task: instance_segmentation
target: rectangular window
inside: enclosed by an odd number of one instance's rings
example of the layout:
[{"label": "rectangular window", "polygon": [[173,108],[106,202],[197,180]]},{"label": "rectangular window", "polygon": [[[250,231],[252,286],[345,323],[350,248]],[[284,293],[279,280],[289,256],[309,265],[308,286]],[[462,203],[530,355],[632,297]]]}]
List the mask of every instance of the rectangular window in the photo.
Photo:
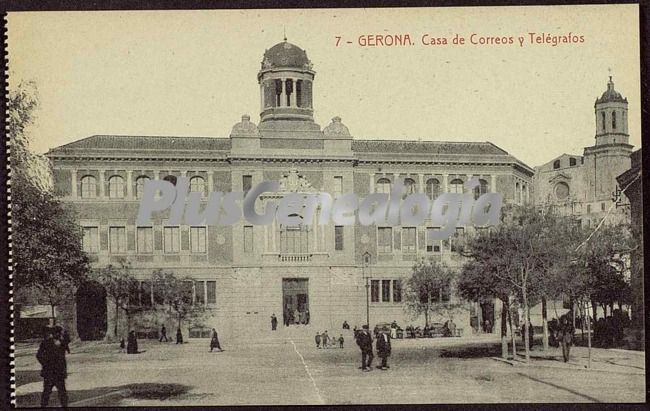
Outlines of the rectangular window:
[{"label": "rectangular window", "polygon": [[83,251],[90,253],[98,253],[99,249],[98,227],[83,227],[83,237],[82,241]]},{"label": "rectangular window", "polygon": [[342,226],[335,226],[335,250],[339,251],[343,250],[343,244],[344,246],[343,239],[344,241],[343,233],[344,227]]},{"label": "rectangular window", "polygon": [[402,251],[405,253],[416,253],[416,235],[417,235],[415,227],[406,227],[402,229]]},{"label": "rectangular window", "polygon": [[392,227],[378,227],[378,252],[388,253],[392,252]]},{"label": "rectangular window", "polygon": [[590,213],[591,211],[591,205],[587,205],[587,213]]},{"label": "rectangular window", "polygon": [[137,227],[137,253],[153,253],[153,227]]},{"label": "rectangular window", "polygon": [[343,177],[341,176],[335,176],[334,179],[334,186],[333,193],[335,198],[341,195],[343,191]]},{"label": "rectangular window", "polygon": [[206,282],[207,288],[207,304],[216,304],[216,281],[208,281]]},{"label": "rectangular window", "polygon": [[382,280],[382,302],[390,302],[390,287],[391,281],[389,280]]},{"label": "rectangular window", "polygon": [[203,281],[195,281],[195,303],[198,304],[205,304],[205,282]]},{"label": "rectangular window", "polygon": [[378,280],[371,280],[371,302],[379,302],[379,285],[380,281]]},{"label": "rectangular window", "polygon": [[246,193],[252,189],[252,176],[250,175],[245,175],[243,176],[242,177],[242,188],[244,192],[245,193]]},{"label": "rectangular window", "polygon": [[397,279],[399,280],[393,280],[393,302],[401,302],[402,300],[402,295],[401,280]]},{"label": "rectangular window", "polygon": [[431,240],[430,237],[433,232],[437,232],[439,229],[439,227],[427,227],[426,232],[426,251],[430,253],[440,253],[441,251],[441,240]]},{"label": "rectangular window", "polygon": [[126,227],[109,227],[110,247],[110,252],[114,254],[117,253],[126,253]]},{"label": "rectangular window", "polygon": [[180,227],[164,227],[164,253],[178,253],[180,249]]},{"label": "rectangular window", "polygon": [[253,226],[245,226],[243,227],[244,231],[244,252],[247,253],[252,253],[253,251]]},{"label": "rectangular window", "polygon": [[451,246],[450,245],[451,251],[452,252],[458,252],[462,251],[462,245],[464,233],[464,227],[456,227],[454,235],[450,238]]},{"label": "rectangular window", "polygon": [[190,244],[192,253],[206,253],[206,227],[190,227]]}]

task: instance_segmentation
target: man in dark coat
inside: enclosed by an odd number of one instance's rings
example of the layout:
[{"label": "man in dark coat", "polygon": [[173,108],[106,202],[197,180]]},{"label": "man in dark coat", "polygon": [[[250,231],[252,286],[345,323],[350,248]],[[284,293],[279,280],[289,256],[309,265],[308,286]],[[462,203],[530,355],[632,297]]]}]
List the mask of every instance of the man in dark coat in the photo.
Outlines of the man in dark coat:
[{"label": "man in dark coat", "polygon": [[164,324],[163,324],[161,328],[161,335],[159,341],[161,343],[164,338],[165,342],[168,342],[168,339],[166,333],[166,328]]},{"label": "man in dark coat", "polygon": [[572,322],[567,316],[560,317],[560,322],[558,334],[558,338],[559,342],[562,347],[563,357],[564,362],[568,362],[569,358],[570,350],[573,340],[575,330],[574,330]]},{"label": "man in dark coat", "polygon": [[356,340],[357,344],[360,348],[362,356],[362,364],[360,368],[364,371],[371,371],[371,366],[373,358],[374,358],[372,344],[372,337],[369,331],[368,325],[364,325],[361,331],[358,332]]},{"label": "man in dark coat", "polygon": [[67,376],[67,366],[65,356],[65,346],[63,340],[62,329],[56,326],[54,329],[50,328],[46,331],[46,335],[39,347],[36,357],[42,367],[41,375],[44,379],[43,391],[41,399],[41,408],[48,406],[49,398],[52,391],[53,387],[57,388],[60,404],[63,408],[67,408],[68,400],[65,384],[65,380]]},{"label": "man in dark coat", "polygon": [[277,318],[274,313],[273,313],[271,317],[271,323],[272,329],[274,332],[277,328],[277,324],[278,322]]},{"label": "man in dark coat", "polygon": [[183,338],[182,333],[180,327],[177,329],[176,338],[176,344],[183,344]]},{"label": "man in dark coat", "polygon": [[376,367],[383,370],[390,368],[387,363],[387,359],[391,353],[391,344],[390,339],[391,341],[390,335],[386,332],[380,332],[377,337],[376,344],[377,351],[378,355],[382,360],[381,366]]},{"label": "man in dark coat", "polygon": [[135,332],[136,331],[131,330],[128,335],[127,344],[127,354],[137,354],[138,352],[138,347],[137,338]]}]

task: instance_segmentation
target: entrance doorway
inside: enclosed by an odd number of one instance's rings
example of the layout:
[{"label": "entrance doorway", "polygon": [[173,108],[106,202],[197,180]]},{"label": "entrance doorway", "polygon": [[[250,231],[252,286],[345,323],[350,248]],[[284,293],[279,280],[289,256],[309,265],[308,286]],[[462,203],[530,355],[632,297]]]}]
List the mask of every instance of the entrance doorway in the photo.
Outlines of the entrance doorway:
[{"label": "entrance doorway", "polygon": [[286,278],[282,280],[283,302],[283,322],[285,326],[302,324],[305,325],[309,323],[310,317],[308,291],[308,279],[294,278]]},{"label": "entrance doorway", "polygon": [[82,341],[95,340],[100,340],[104,338],[107,330],[107,315],[106,292],[103,286],[94,281],[83,283],[79,288],[76,295],[77,325],[77,330],[79,337]]}]

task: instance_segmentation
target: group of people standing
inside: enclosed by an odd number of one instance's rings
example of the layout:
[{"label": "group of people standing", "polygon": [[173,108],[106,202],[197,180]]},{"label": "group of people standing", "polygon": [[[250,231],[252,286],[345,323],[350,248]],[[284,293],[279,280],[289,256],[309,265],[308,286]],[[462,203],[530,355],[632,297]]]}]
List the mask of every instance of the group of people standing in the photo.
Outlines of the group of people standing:
[{"label": "group of people standing", "polygon": [[[367,372],[372,370],[372,362],[374,358],[373,349],[373,340],[368,325],[363,325],[362,329],[357,331],[355,336],[357,345],[358,345],[361,351],[361,367],[359,367],[362,371]],[[391,354],[391,339],[390,334],[384,331],[379,331],[376,336],[376,344],[377,354],[382,360],[381,365],[377,366],[378,369],[385,370],[390,368],[387,362],[388,358]]]},{"label": "group of people standing", "polygon": [[[319,332],[316,333],[315,338],[316,347],[319,348],[332,348],[336,346],[337,341],[336,337],[330,337],[327,332],[327,329],[322,334]],[[344,338],[342,333],[338,339],[339,348],[344,349]]]},{"label": "group of people standing", "polygon": [[284,325],[288,326],[293,324],[300,325],[300,324],[305,325],[309,324],[310,318],[310,313],[308,309],[300,310],[296,308],[292,310],[288,307],[285,307],[283,314],[284,321]]}]

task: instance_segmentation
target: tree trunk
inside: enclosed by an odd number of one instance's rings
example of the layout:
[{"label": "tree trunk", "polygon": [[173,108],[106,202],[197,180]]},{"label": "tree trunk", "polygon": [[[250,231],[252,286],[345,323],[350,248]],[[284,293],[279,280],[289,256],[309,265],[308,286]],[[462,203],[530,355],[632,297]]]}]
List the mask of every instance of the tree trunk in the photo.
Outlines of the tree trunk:
[{"label": "tree trunk", "polygon": [[517,360],[516,343],[516,339],[515,330],[513,326],[512,312],[512,308],[508,300],[508,321],[510,326],[511,336],[512,348],[513,356],[513,360]]},{"label": "tree trunk", "polygon": [[597,321],[597,305],[594,300],[590,300],[592,308],[593,314],[594,322]]},{"label": "tree trunk", "polygon": [[546,297],[542,297],[542,317],[543,323],[542,321],[543,333],[543,350],[547,352],[549,345],[549,338],[547,322],[547,302]]},{"label": "tree trunk", "polygon": [[56,325],[55,309],[55,305],[54,304],[50,304],[51,308],[51,317],[53,327],[55,325]]},{"label": "tree trunk", "polygon": [[[591,337],[590,322],[589,315],[587,314],[586,322],[587,324],[587,329],[588,349],[588,368],[591,368]],[[586,311],[588,312],[588,310],[584,310]]]},{"label": "tree trunk", "polygon": [[524,333],[525,353],[526,363],[529,364],[530,362],[530,347],[529,328],[530,324],[528,320],[529,310],[528,305],[527,294],[525,284],[522,288],[522,292],[524,308]]},{"label": "tree trunk", "polygon": [[502,356],[503,360],[508,358],[508,352],[507,329],[507,318],[509,309],[507,301],[501,300],[502,304],[501,319],[501,334]]},{"label": "tree trunk", "polygon": [[584,328],[585,324],[585,313],[586,309],[581,305],[580,309],[581,323],[581,339],[584,344],[585,338]]},{"label": "tree trunk", "polygon": [[118,336],[118,332],[119,318],[119,312],[120,308],[119,305],[119,301],[116,300],[116,313],[114,329],[115,331],[115,337],[117,340]]}]

